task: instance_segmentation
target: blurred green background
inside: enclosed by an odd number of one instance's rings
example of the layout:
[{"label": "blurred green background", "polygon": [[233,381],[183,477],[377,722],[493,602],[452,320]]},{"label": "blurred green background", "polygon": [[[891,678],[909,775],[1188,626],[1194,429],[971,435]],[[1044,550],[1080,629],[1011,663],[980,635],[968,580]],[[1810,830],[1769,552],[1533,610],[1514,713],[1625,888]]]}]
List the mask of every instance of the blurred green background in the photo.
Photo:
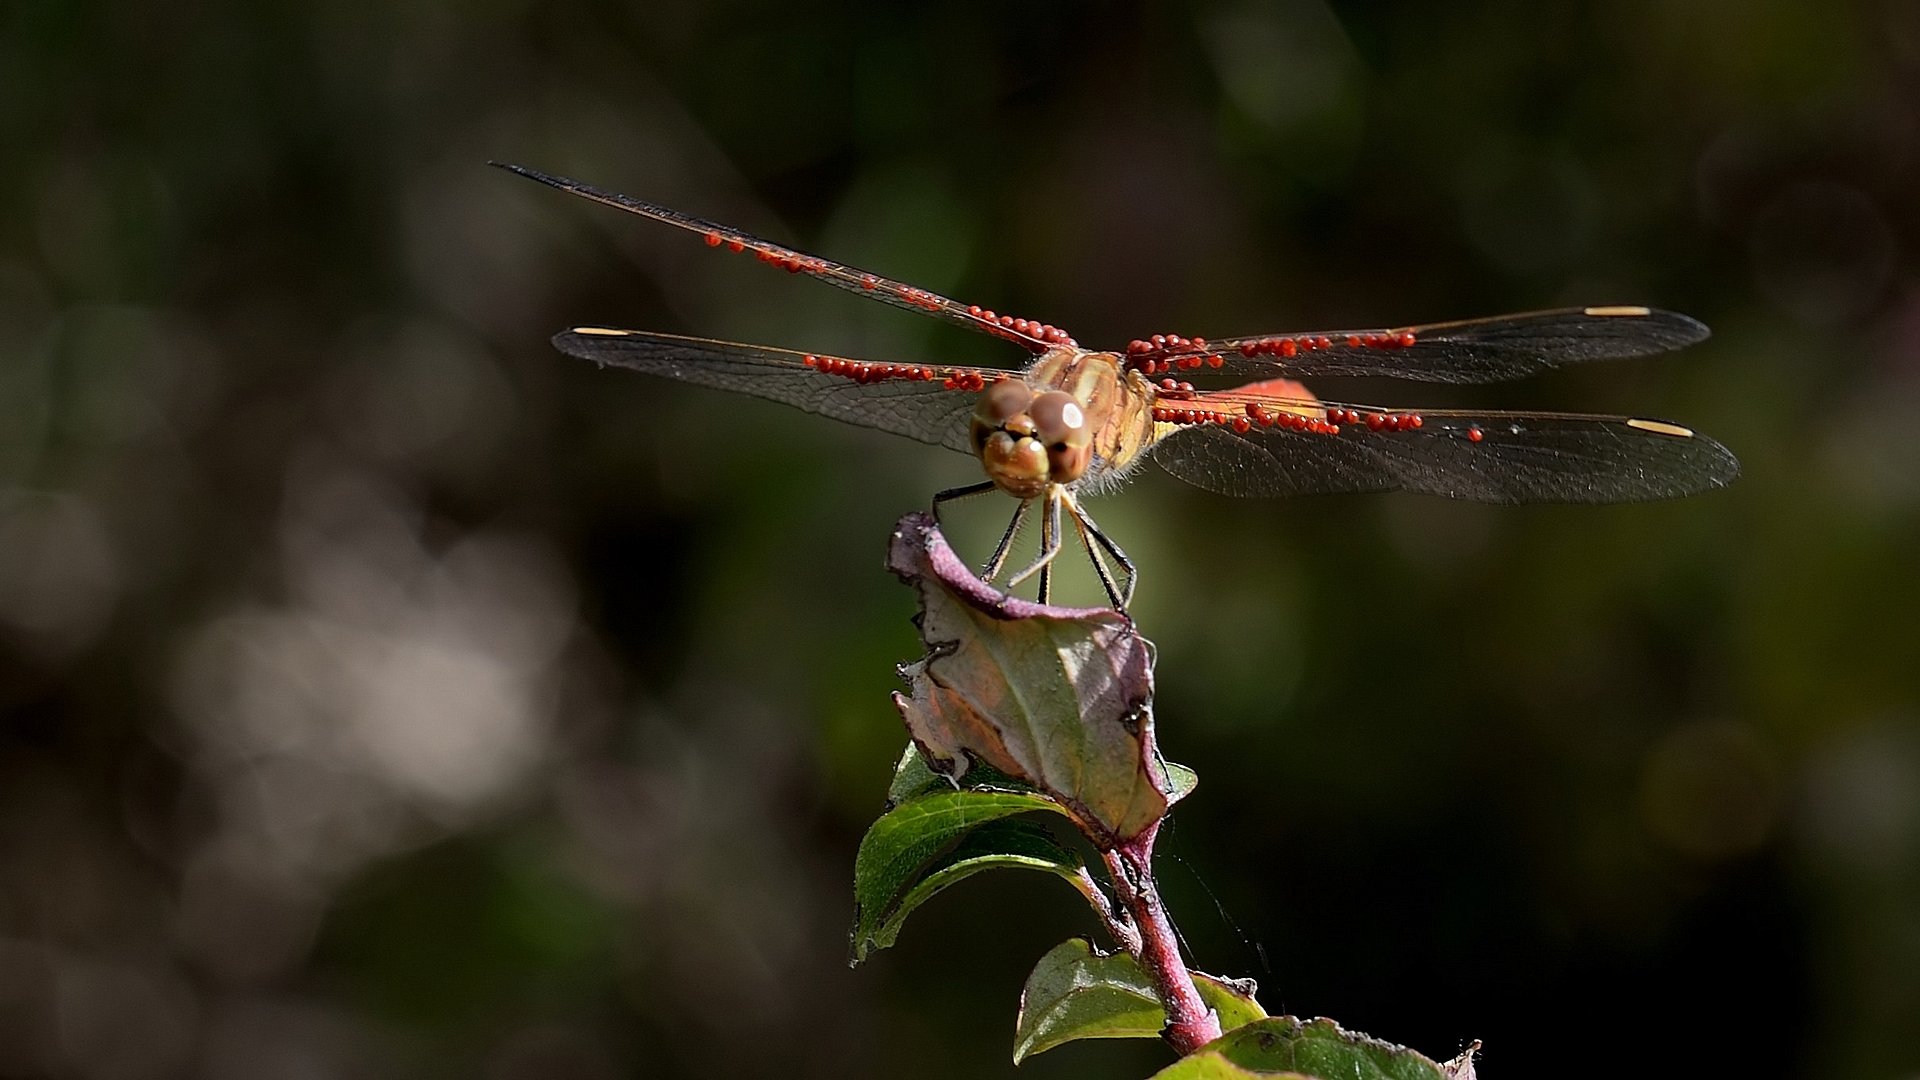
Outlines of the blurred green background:
[{"label": "blurred green background", "polygon": [[[1723,1075],[1908,1080],[1920,1058],[1920,7],[1905,0],[1397,4],[1312,0],[1144,5],[706,3],[121,4],[20,0],[0,26],[0,980],[0,1075],[104,1078],[1006,1076],[1018,986],[1047,946],[1093,927],[1069,891],[1038,875],[975,878],[915,916],[897,949],[847,971],[851,860],[902,743],[891,666],[916,654],[909,595],[879,565],[893,519],[979,472],[963,457],[726,395],[594,368],[552,353],[547,335],[573,323],[627,325],[895,360],[1020,363],[1018,349],[704,250],[697,241],[483,167],[497,157],[587,179],[1112,345],[1155,330],[1208,335],[1432,320],[1567,303],[1654,303],[1700,316],[1717,336],[1689,352],[1454,394],[1362,387],[1387,405],[1481,404],[1668,415],[1725,440],[1746,466],[1733,489],[1677,504],[1609,508],[1487,508],[1398,495],[1236,503],[1153,474],[1093,509],[1144,569],[1135,615],[1160,645],[1162,747],[1203,777],[1166,839],[1165,887],[1200,969],[1260,979],[1269,1009],[1324,1015],[1443,1057],[1481,1037],[1484,1076]],[[1141,1077],[1168,1059],[1153,1043],[1086,1043],[1031,1061],[1023,1077]],[[1008,504],[959,513],[962,550],[985,550]]]}]

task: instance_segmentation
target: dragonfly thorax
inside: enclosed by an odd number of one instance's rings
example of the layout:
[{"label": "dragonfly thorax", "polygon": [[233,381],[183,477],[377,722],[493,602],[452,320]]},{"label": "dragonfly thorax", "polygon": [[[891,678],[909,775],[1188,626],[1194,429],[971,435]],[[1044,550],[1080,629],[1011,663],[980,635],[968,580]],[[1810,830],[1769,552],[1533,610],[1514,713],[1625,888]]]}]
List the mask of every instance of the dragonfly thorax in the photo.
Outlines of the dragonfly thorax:
[{"label": "dragonfly thorax", "polygon": [[1023,379],[1009,376],[990,385],[977,403],[971,422],[972,445],[990,479],[1002,490],[1021,499],[1036,498],[1052,484],[1068,484],[1078,480],[1090,464],[1093,428],[1084,405],[1072,394],[1060,389],[1036,390]]}]

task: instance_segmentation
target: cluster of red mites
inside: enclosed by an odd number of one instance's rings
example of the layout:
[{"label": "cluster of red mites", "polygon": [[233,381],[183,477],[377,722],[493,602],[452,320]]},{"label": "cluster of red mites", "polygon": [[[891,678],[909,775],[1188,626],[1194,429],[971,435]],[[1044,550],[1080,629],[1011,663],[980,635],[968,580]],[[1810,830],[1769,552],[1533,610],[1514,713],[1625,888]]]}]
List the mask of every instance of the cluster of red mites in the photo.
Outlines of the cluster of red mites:
[{"label": "cluster of red mites", "polygon": [[1177,382],[1171,378],[1163,378],[1158,385],[1161,397],[1173,397],[1189,399],[1194,395],[1194,389],[1193,384],[1189,382]]},{"label": "cluster of red mites", "polygon": [[[1154,420],[1182,424],[1212,423],[1231,427],[1240,432],[1247,432],[1256,424],[1262,427],[1274,427],[1311,434],[1338,435],[1343,424],[1364,424],[1370,431],[1407,431],[1421,428],[1425,420],[1417,413],[1372,413],[1336,406],[1326,408],[1323,416],[1308,415],[1288,409],[1273,409],[1256,401],[1244,405],[1244,416],[1213,409],[1155,405],[1152,415]],[[1167,385],[1173,380],[1163,380],[1163,393],[1192,393],[1190,384]],[[1483,436],[1477,426],[1468,431],[1468,438],[1478,443]]]},{"label": "cluster of red mites", "polygon": [[1152,408],[1152,417],[1155,421],[1184,424],[1217,423],[1230,426],[1237,420],[1245,422],[1246,417],[1207,409],[1186,408],[1157,405]]},{"label": "cluster of red mites", "polygon": [[824,261],[809,257],[761,250],[756,253],[758,260],[783,269],[791,273],[798,273],[804,270],[813,273],[824,273],[829,267]]},{"label": "cluster of red mites", "polygon": [[[806,354],[801,361],[804,365],[825,374],[836,375],[862,383],[868,383],[899,379],[914,381],[931,381],[938,373],[932,368],[923,366],[865,362]],[[953,389],[953,381],[950,377],[945,383]]]},{"label": "cluster of red mites", "polygon": [[[818,259],[791,252],[769,252],[763,248],[754,248],[752,257],[791,273],[825,273],[829,266],[825,259]],[[722,244],[735,255],[748,249],[744,240],[731,240],[717,233],[707,233],[707,248],[717,248]]]},{"label": "cluster of red mites", "polygon": [[1243,415],[1204,408],[1184,408],[1168,406],[1155,406],[1151,415],[1156,421],[1180,424],[1214,424],[1230,427],[1237,432],[1246,433],[1256,424],[1262,427],[1278,426],[1286,430],[1325,435],[1338,435],[1339,427],[1325,419],[1285,410],[1272,410],[1258,403],[1247,403]]},{"label": "cluster of red mites", "polygon": [[[1204,365],[1219,369],[1224,363],[1224,357],[1218,354],[1206,355],[1208,344],[1205,338],[1186,338],[1179,335],[1156,334],[1147,339],[1136,339],[1127,345],[1128,366],[1149,376],[1176,370],[1194,370]],[[1172,359],[1164,359],[1151,355],[1168,351],[1187,352],[1191,354]]]},{"label": "cluster of red mites", "polygon": [[1189,339],[1176,334],[1157,334],[1145,339],[1135,339],[1128,344],[1126,351],[1129,355],[1174,351],[1182,352],[1189,351],[1204,352],[1207,348],[1207,341],[1203,338]]},{"label": "cluster of red mites", "polygon": [[1369,430],[1403,431],[1420,429],[1424,423],[1423,418],[1417,413],[1396,414],[1390,413],[1374,413],[1358,414],[1353,410],[1342,410],[1336,409],[1329,412],[1343,412],[1349,423],[1364,421]]},{"label": "cluster of red mites", "polygon": [[[1018,340],[1014,335],[1025,335],[1023,343],[1032,348],[1035,341],[1050,345],[1078,346],[1073,338],[1063,330],[1040,321],[998,315],[977,305],[968,307],[968,313],[984,322],[1014,332],[1003,336]],[[832,264],[818,258],[788,252],[772,251],[756,248],[756,259],[794,273],[805,272],[824,275],[832,270]],[[930,311],[946,310],[949,302],[936,294],[911,286],[888,283],[887,290],[913,306]],[[724,244],[733,253],[743,252],[747,245],[743,240],[724,236],[715,230],[704,233],[705,246],[717,248]],[[863,289],[871,291],[882,287],[882,281],[869,274],[862,274],[859,283]]]},{"label": "cluster of red mites", "polygon": [[[1313,434],[1337,435],[1339,431],[1337,413],[1345,415],[1343,410],[1328,410],[1325,418],[1307,415],[1290,410],[1272,410],[1254,401],[1246,406],[1247,417],[1261,426],[1279,426],[1285,429]],[[1236,425],[1236,430],[1245,431],[1249,428]]]},{"label": "cluster of red mites", "polygon": [[[795,274],[801,272],[822,273],[828,270],[828,265],[824,260],[792,253],[785,253],[755,248],[756,259]],[[717,232],[709,231],[703,236],[707,246],[717,248],[724,242],[730,252],[743,253],[747,245],[741,239],[727,239]]]},{"label": "cluster of red mites", "polygon": [[[1295,337],[1260,339],[1239,344],[1239,353],[1249,358],[1260,355],[1277,355],[1283,357],[1292,357],[1302,352],[1318,351],[1333,347],[1334,339],[1324,335],[1303,335]],[[1418,340],[1411,330],[1397,333],[1375,333],[1348,335],[1344,343],[1350,347],[1384,348],[1402,348],[1412,346]]]},{"label": "cluster of red mites", "polygon": [[916,306],[929,311],[940,311],[945,305],[945,300],[933,293],[910,286],[902,285],[895,290],[897,295],[908,302]]},{"label": "cluster of red mites", "polygon": [[1175,370],[1193,370],[1205,366],[1220,368],[1224,363],[1224,357],[1220,354],[1208,354],[1206,355],[1188,355],[1173,359],[1162,359],[1133,357],[1128,360],[1128,366],[1149,376]]},{"label": "cluster of red mites", "polygon": [[967,310],[969,314],[983,321],[1050,344],[1072,346],[1078,345],[1073,338],[1063,330],[1037,320],[1030,320],[997,314],[978,305],[970,305]]},{"label": "cluster of red mites", "polygon": [[1365,424],[1368,429],[1374,431],[1403,431],[1420,429],[1424,424],[1424,418],[1418,413],[1405,413],[1365,412],[1340,406],[1329,406],[1326,411],[1328,418],[1336,424]]}]

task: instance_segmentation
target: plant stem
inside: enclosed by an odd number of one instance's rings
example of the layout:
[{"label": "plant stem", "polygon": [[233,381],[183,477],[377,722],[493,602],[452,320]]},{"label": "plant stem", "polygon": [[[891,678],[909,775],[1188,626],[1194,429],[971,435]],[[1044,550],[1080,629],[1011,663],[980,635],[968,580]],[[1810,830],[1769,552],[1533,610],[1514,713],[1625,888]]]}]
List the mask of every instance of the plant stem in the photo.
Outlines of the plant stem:
[{"label": "plant stem", "polygon": [[1130,913],[1109,897],[1087,870],[1083,869],[1070,881],[1085,897],[1113,940],[1131,955],[1138,956],[1141,950],[1140,936],[1132,921]]},{"label": "plant stem", "polygon": [[1180,953],[1178,940],[1158,894],[1151,867],[1152,850],[1157,833],[1157,823],[1130,842],[1103,854],[1119,900],[1131,916],[1138,935],[1138,948],[1130,950],[1154,980],[1169,1021],[1162,1034],[1178,1053],[1185,1056],[1222,1035],[1217,1015],[1202,1001]]}]

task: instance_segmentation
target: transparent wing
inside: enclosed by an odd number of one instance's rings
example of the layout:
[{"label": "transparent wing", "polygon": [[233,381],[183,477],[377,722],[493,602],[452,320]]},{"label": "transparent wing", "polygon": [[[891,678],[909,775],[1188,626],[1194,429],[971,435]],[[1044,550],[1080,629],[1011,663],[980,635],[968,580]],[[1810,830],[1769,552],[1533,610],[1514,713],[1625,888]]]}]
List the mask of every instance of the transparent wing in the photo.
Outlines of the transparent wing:
[{"label": "transparent wing", "polygon": [[1571,308],[1387,329],[1320,331],[1158,343],[1138,340],[1129,348],[1127,360],[1150,371],[1206,370],[1245,376],[1376,376],[1445,383],[1480,383],[1520,378],[1575,363],[1642,356],[1674,350],[1705,339],[1710,333],[1703,324],[1685,315],[1642,307]]},{"label": "transparent wing", "polygon": [[1238,497],[1400,490],[1491,503],[1614,503],[1674,498],[1725,486],[1739,474],[1738,460],[1722,445],[1676,424],[1649,419],[1593,415],[1449,410],[1394,410],[1270,398],[1263,407],[1275,424],[1251,422],[1246,399],[1200,396],[1193,407],[1211,412],[1201,421],[1173,426],[1154,446],[1151,457],[1172,475],[1207,490]]},{"label": "transparent wing", "polygon": [[760,260],[793,273],[805,274],[840,288],[901,308],[938,317],[974,330],[1017,342],[1036,354],[1058,345],[1073,345],[1073,339],[1063,330],[1040,322],[1000,315],[975,305],[965,305],[935,293],[773,243],[743,231],[620,194],[608,192],[577,181],[552,176],[524,166],[491,161],[496,166],[580,197],[696,233],[711,247],[738,252],[753,251]]},{"label": "transparent wing", "polygon": [[774,401],[848,423],[880,430],[970,454],[968,420],[982,386],[1009,373],[996,369],[875,363],[752,345],[647,332],[584,327],[558,333],[552,342],[561,352],[592,361]]}]

